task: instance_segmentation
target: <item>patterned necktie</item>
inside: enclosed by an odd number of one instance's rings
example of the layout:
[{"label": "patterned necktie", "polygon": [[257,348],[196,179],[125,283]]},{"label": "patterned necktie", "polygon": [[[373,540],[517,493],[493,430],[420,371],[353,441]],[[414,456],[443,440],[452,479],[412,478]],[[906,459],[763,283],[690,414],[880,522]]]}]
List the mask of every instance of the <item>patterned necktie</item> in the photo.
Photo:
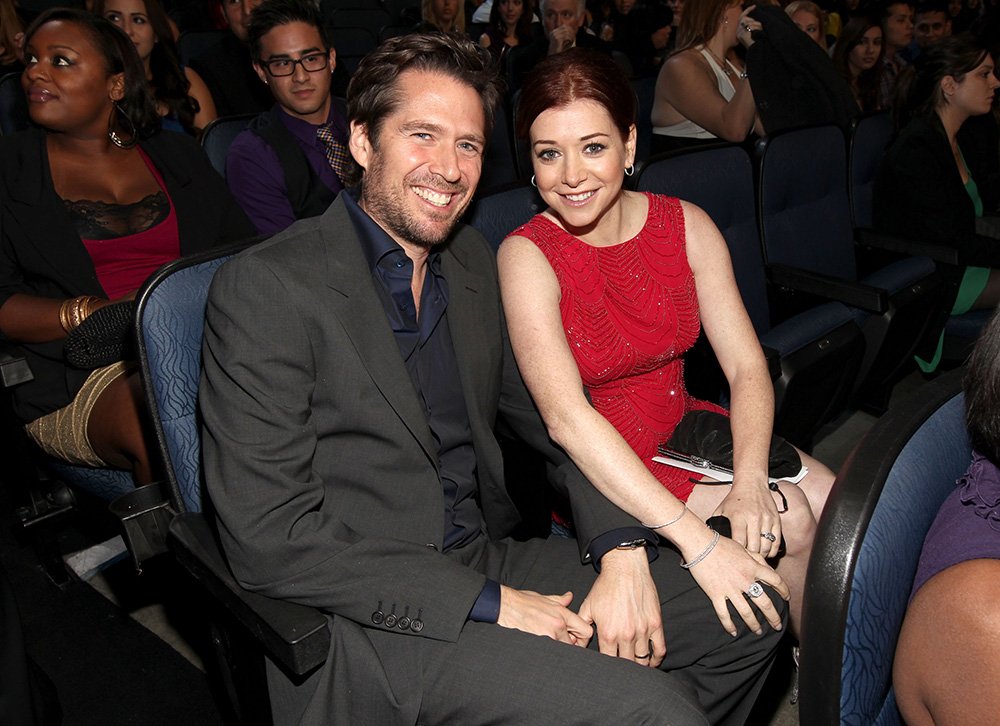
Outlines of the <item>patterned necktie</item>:
[{"label": "patterned necktie", "polygon": [[328,162],[338,178],[343,183],[350,156],[345,145],[335,138],[332,128],[329,124],[319,125],[316,132],[317,137],[323,144]]}]

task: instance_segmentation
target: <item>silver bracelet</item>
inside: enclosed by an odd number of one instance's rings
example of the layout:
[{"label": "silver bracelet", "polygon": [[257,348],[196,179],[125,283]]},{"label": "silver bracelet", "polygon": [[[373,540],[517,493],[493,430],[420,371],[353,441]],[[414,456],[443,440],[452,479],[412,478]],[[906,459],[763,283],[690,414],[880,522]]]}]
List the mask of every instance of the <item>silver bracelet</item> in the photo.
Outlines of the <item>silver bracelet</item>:
[{"label": "silver bracelet", "polygon": [[703,551],[688,563],[681,563],[681,567],[684,569],[689,569],[698,564],[708,556],[715,547],[720,538],[720,533],[714,530],[714,535],[711,541]]},{"label": "silver bracelet", "polygon": [[669,526],[675,523],[681,519],[687,511],[686,509],[686,505],[683,505],[681,512],[677,516],[662,524],[647,524],[640,521],[640,526],[653,530]]}]

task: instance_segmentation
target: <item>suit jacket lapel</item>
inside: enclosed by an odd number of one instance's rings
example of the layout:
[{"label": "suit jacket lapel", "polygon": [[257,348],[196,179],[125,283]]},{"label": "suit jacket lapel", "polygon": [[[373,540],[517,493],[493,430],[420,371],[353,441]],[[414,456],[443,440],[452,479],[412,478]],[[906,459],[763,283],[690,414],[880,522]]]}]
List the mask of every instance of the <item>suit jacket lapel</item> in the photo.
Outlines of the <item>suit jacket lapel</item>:
[{"label": "suit jacket lapel", "polygon": [[323,217],[323,221],[319,228],[321,232],[327,284],[331,290],[331,312],[336,315],[379,391],[408,428],[432,461],[437,462],[437,451],[423,412],[385,316],[381,300],[373,285],[366,261],[360,249],[351,221],[341,200],[337,198]]}]

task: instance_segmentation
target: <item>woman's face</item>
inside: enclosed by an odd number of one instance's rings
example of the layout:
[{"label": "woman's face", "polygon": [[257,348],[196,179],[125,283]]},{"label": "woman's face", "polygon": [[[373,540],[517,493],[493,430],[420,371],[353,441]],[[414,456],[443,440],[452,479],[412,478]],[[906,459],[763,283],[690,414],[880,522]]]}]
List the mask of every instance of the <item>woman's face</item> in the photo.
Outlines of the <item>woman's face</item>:
[{"label": "woman's face", "polygon": [[500,0],[500,15],[503,22],[507,28],[512,28],[516,25],[522,14],[523,10],[523,0]]},{"label": "woman's face", "polygon": [[822,47],[824,44],[824,39],[822,23],[810,10],[800,9],[794,13],[791,17],[796,26]]},{"label": "woman's face", "polygon": [[24,53],[26,68],[22,75],[22,83],[29,105],[29,115],[34,122],[50,130],[73,133],[84,136],[104,137],[107,133],[113,100],[120,100],[124,92],[124,73],[111,74],[108,70],[107,61],[98,49],[87,30],[75,23],[56,19],[38,28],[25,47]]},{"label": "woman's face", "polygon": [[625,141],[605,107],[591,100],[577,100],[565,106],[547,109],[537,117],[530,127],[531,153],[535,180],[541,196],[565,229],[585,239],[600,240],[602,232],[601,224],[610,210],[620,203],[625,168],[634,162],[635,126]]},{"label": "woman's face", "polygon": [[951,105],[970,116],[981,115],[990,112],[995,96],[996,90],[1000,85],[995,73],[994,60],[988,54],[984,61],[977,67],[964,75],[961,81],[956,81],[948,75],[942,82],[946,100]]},{"label": "woman's face", "polygon": [[685,0],[667,0],[667,6],[674,14],[673,23],[675,26],[680,24],[681,16],[684,8]]},{"label": "woman's face", "polygon": [[151,54],[157,40],[146,10],[143,0],[108,0],[105,5],[104,17],[125,31],[136,47],[139,56],[145,64]]},{"label": "woman's face", "polygon": [[443,29],[448,29],[454,24],[458,8],[457,0],[432,0],[432,9],[440,27]]},{"label": "woman's face", "polygon": [[862,72],[871,69],[877,62],[881,52],[882,40],[882,32],[880,26],[873,26],[863,34],[856,45],[852,47],[848,53],[848,65],[854,77]]}]

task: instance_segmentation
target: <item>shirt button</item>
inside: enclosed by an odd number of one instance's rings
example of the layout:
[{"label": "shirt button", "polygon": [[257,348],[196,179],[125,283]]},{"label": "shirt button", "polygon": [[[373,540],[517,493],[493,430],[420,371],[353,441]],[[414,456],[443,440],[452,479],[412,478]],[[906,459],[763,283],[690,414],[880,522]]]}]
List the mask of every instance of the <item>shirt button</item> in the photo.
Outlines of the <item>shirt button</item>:
[{"label": "shirt button", "polygon": [[401,269],[403,268],[405,263],[401,260],[397,260],[394,264],[397,269]]}]

